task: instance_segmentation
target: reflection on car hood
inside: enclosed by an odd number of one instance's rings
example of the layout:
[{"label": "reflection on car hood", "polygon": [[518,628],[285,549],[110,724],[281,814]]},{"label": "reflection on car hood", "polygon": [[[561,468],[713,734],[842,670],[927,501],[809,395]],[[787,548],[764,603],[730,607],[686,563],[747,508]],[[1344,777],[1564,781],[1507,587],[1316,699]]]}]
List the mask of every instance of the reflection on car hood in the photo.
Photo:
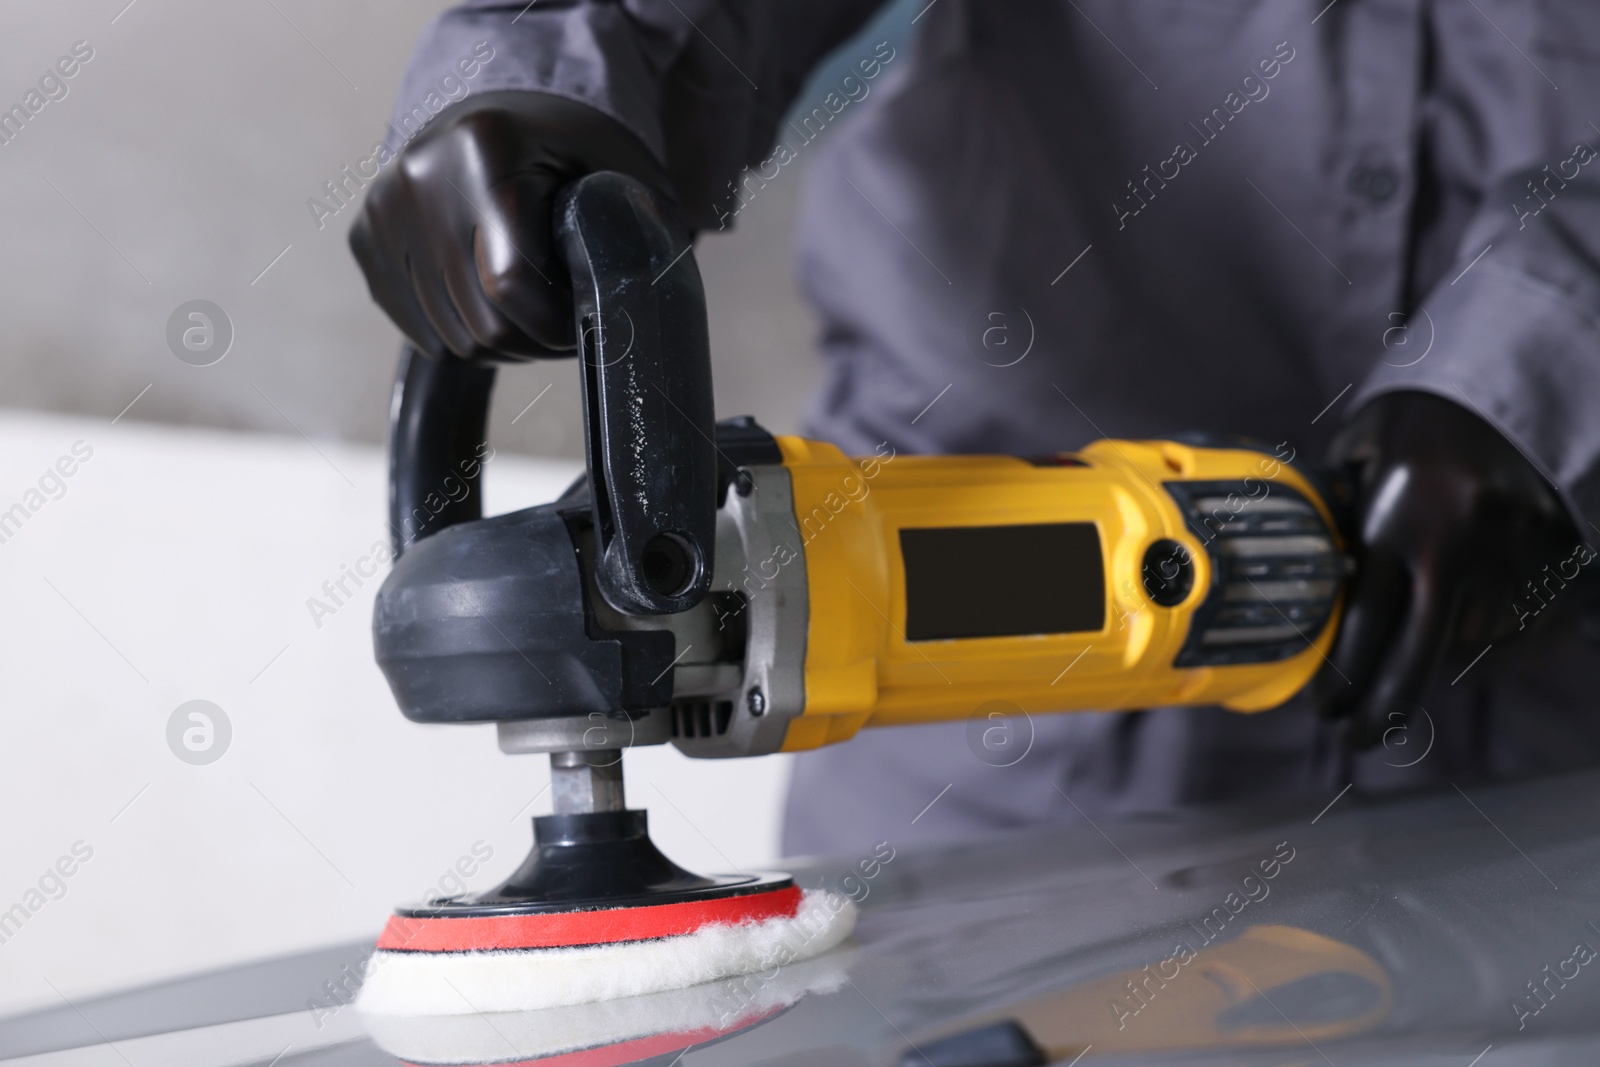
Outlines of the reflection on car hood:
[{"label": "reflection on car hood", "polygon": [[[1172,818],[1104,821],[938,849],[882,849],[868,860],[803,864],[798,879],[846,891],[862,904],[855,946],[802,974],[774,970],[702,990],[674,1044],[670,1006],[620,1005],[607,1011],[584,1063],[676,1062],[685,1067],[826,1064],[855,1067],[940,1061],[953,1043],[999,1034],[1036,1046],[1054,1063],[1427,1064],[1594,1062],[1600,1052],[1600,893],[1600,773],[1370,802],[1344,794],[1326,811],[1212,810]],[[369,945],[351,944],[0,1021],[0,1055],[33,1063],[180,1064],[393,1064],[349,1003]],[[531,1062],[552,1052],[539,1043],[559,1031],[555,1019],[530,1016],[483,1019],[492,1030],[404,1025],[372,1028],[384,1045],[427,1062]],[[564,1055],[584,1043],[581,1018],[569,1012],[559,1024]]]}]

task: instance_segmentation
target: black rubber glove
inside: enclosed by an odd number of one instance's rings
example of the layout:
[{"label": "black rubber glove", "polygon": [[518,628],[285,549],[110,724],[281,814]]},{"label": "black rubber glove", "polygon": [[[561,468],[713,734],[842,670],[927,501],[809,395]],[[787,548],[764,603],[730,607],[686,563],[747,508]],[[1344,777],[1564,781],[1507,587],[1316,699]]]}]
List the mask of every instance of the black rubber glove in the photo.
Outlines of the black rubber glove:
[{"label": "black rubber glove", "polygon": [[1382,395],[1361,409],[1335,439],[1330,458],[1352,476],[1357,573],[1348,597],[1339,636],[1315,690],[1325,716],[1350,719],[1350,739],[1357,747],[1370,747],[1413,712],[1425,683],[1446,660],[1463,666],[1492,642],[1506,639],[1520,628],[1515,603],[1526,597],[1526,583],[1571,555],[1580,538],[1556,491],[1511,442],[1471,410],[1434,394],[1408,391]]},{"label": "black rubber glove", "polygon": [[552,194],[571,181],[598,170],[616,170],[667,192],[667,176],[643,143],[617,121],[588,105],[538,92],[502,91],[475,96],[441,113],[373,183],[350,233],[350,244],[375,300],[418,347],[435,358],[450,353],[465,359],[517,360],[572,354],[575,350],[570,289],[565,271],[553,257]]}]

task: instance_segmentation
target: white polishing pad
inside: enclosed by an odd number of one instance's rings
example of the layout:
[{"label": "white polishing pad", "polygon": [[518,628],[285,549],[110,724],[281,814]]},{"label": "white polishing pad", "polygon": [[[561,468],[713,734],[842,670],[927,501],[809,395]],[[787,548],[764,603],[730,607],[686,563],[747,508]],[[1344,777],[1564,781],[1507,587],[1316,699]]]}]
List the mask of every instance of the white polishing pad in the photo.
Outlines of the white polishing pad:
[{"label": "white polishing pad", "polygon": [[474,1064],[533,1061],[583,1050],[615,1049],[628,1060],[678,1050],[718,1038],[776,1016],[810,992],[827,993],[842,987],[854,952],[846,949],[793,965],[644,996],[524,1012],[473,1015],[392,1016],[363,1013],[361,1017],[375,1044],[408,1064]]},{"label": "white polishing pad", "polygon": [[452,952],[378,951],[372,956],[356,1004],[363,1013],[379,1015],[444,1015],[526,1011],[645,995],[740,975],[763,972],[818,955],[842,943],[855,928],[855,904],[837,893],[815,889],[805,891],[796,915],[737,925],[707,925],[692,933],[648,940],[569,948]]}]

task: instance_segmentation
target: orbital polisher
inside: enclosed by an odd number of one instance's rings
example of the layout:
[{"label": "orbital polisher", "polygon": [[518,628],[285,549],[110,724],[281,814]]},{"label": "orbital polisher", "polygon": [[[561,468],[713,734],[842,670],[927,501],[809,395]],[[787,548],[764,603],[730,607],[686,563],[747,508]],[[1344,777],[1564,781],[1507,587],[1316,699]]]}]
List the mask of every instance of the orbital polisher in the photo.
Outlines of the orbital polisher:
[{"label": "orbital polisher", "polygon": [[1098,441],[1074,453],[1040,457],[900,455],[886,445],[860,459],[820,441],[770,434],[749,418],[715,422],[704,297],[697,267],[666,207],[641,183],[606,172],[576,181],[561,195],[553,227],[575,299],[587,473],[555,502],[483,519],[477,484],[494,368],[405,353],[391,410],[390,517],[398,560],[377,596],[373,629],[378,661],[405,716],[421,723],[495,723],[503,752],[550,754],[554,814],[534,818],[533,853],[506,883],[491,890],[400,909],[389,921],[362,996],[367,1010],[392,1013],[521,1010],[653,992],[816,955],[849,936],[851,905],[778,874],[703,876],[678,868],[650,843],[645,812],[624,806],[623,751],[668,742],[694,758],[749,756],[843,743],[864,727],[964,720],[998,706],[1015,714],[1213,703],[1246,713],[1280,704],[1311,679],[1334,637],[1347,563],[1329,496],[1284,453],[1236,441]]}]

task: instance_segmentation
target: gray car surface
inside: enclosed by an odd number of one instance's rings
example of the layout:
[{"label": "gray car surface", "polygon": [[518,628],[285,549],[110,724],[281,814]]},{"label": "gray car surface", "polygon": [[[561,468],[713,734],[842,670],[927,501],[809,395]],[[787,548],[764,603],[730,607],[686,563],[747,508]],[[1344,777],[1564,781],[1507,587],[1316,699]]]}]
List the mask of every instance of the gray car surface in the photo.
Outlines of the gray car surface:
[{"label": "gray car surface", "polygon": [[[1587,774],[1375,800],[1331,792],[1326,807],[1221,808],[1168,817],[1106,820],[943,847],[879,847],[872,855],[801,864],[801,881],[833,886],[861,901],[854,943],[821,960],[701,989],[736,1032],[658,1051],[630,1062],[602,1049],[556,1063],[833,1064],[849,1067],[939,1062],[941,1040],[1010,1020],[1059,1063],[1526,1065],[1594,1062],[1600,1051],[1600,872],[1593,838],[1600,821],[1600,775]],[[33,1064],[386,1064],[398,1061],[375,1045],[350,1001],[367,946],[354,943],[0,1020],[0,1055]],[[434,1052],[408,1062],[534,1062],[551,1017],[532,1014],[420,1024],[399,1042]],[[453,1035],[464,1056],[441,1055],[437,1034]],[[745,1000],[762,1002],[754,1025],[740,1013]],[[605,1009],[626,1020],[635,1006],[620,1002]]]}]

